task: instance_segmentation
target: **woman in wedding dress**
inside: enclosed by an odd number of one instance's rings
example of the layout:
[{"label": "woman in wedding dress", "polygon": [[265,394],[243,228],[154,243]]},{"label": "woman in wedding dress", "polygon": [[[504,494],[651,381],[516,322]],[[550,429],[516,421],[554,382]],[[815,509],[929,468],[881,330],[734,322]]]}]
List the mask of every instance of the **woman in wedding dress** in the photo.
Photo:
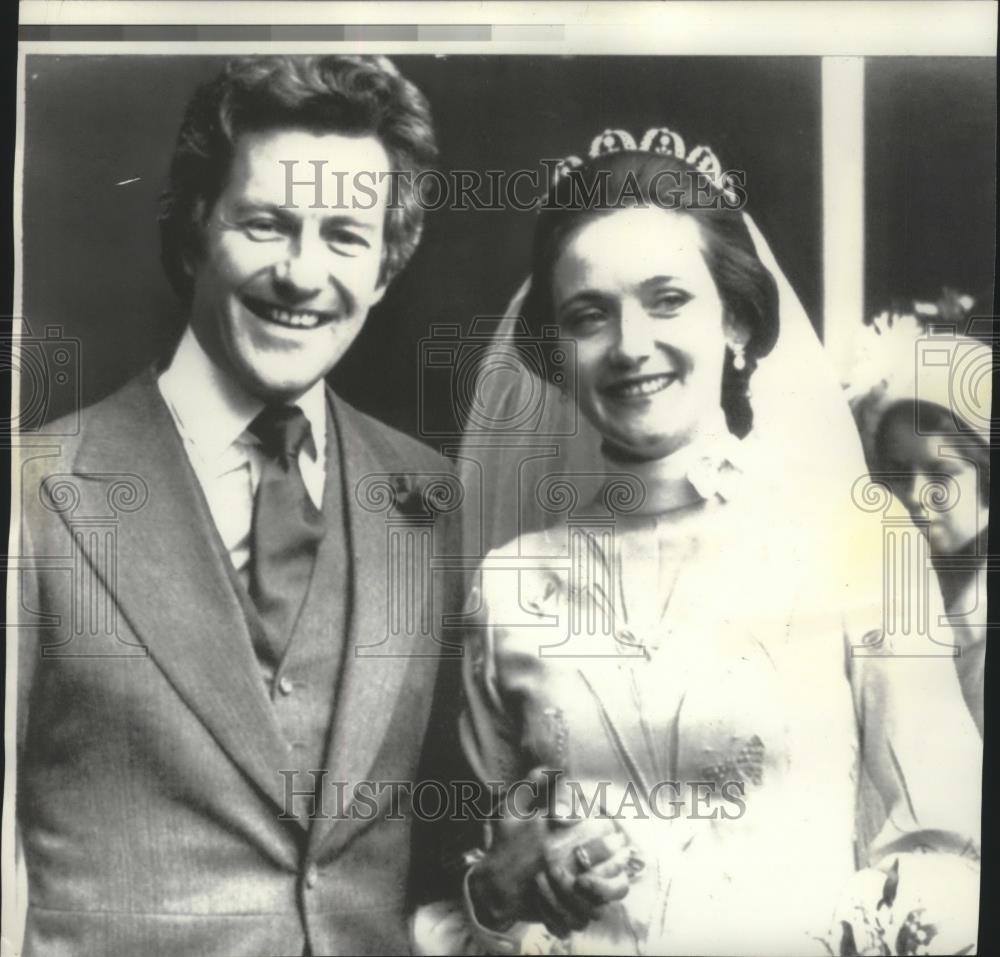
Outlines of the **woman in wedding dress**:
[{"label": "woman in wedding dress", "polygon": [[[524,341],[549,342],[552,327],[567,346],[539,367],[552,416],[583,414],[578,429],[548,425],[548,452],[538,440],[475,442],[483,484],[481,529],[514,522],[509,541],[491,550],[470,587],[462,743],[479,780],[513,785],[551,773],[545,824],[493,823],[465,878],[463,898],[426,906],[414,918],[414,944],[420,953],[853,953],[867,946],[916,947],[935,938],[934,952],[957,952],[976,940],[981,745],[956,680],[947,639],[887,629],[880,528],[850,494],[866,476],[856,432],[808,320],[710,149],[687,150],[679,134],[659,128],[638,141],[620,130],[596,138],[589,159],[566,161],[539,216],[531,276],[494,348],[535,357]],[[885,807],[885,825],[867,847],[858,845],[856,819],[861,775],[868,774]],[[498,423],[519,401],[507,383],[479,396],[496,407]]]}]

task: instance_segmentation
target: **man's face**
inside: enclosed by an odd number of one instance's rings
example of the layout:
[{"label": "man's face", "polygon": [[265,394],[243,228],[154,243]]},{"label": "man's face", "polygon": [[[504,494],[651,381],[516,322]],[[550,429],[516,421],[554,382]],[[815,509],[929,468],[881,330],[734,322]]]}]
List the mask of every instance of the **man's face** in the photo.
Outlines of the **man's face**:
[{"label": "man's face", "polygon": [[[191,322],[193,331],[211,360],[249,393],[265,401],[295,400],[334,367],[359,333],[370,308],[380,300],[385,288],[379,284],[387,190],[388,157],[377,137],[276,129],[245,134],[237,140],[228,179],[207,221],[201,258],[193,266],[194,286]],[[280,161],[295,161],[291,180],[312,180],[315,168],[309,160],[324,160],[322,201],[330,208],[310,208],[318,199],[312,185],[296,185],[286,196],[286,168]]]}]

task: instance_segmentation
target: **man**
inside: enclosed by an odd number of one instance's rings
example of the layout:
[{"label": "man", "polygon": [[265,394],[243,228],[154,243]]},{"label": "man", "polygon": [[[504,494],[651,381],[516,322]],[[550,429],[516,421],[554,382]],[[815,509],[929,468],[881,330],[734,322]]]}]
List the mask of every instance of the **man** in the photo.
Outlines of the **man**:
[{"label": "man", "polygon": [[[24,456],[20,593],[18,824],[29,884],[24,953],[45,955],[244,954],[405,953],[411,824],[407,805],[391,807],[384,791],[360,805],[357,783],[414,780],[439,667],[432,639],[418,648],[411,629],[390,635],[387,512],[418,530],[435,521],[420,490],[427,481],[452,482],[445,463],[425,447],[354,410],[323,384],[419,241],[422,212],[407,184],[436,154],[424,96],[383,57],[251,57],[234,61],[192,99],[180,133],[161,223],[164,266],[188,308],[189,322],[172,357],[82,413],[79,433]],[[423,622],[440,620],[443,590],[426,587],[401,612]]]}]

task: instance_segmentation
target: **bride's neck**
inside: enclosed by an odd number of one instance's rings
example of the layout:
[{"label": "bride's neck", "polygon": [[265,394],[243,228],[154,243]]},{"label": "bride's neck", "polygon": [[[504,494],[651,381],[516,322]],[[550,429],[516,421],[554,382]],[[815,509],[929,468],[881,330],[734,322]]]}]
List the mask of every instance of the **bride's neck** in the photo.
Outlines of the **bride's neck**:
[{"label": "bride's neck", "polygon": [[715,457],[723,442],[736,440],[726,427],[724,417],[701,431],[691,441],[667,455],[651,459],[643,458],[614,447],[605,442],[601,449],[606,462],[612,469],[636,476],[643,484],[646,498],[639,513],[664,512],[693,505],[705,499],[688,477],[696,463],[706,457]]}]

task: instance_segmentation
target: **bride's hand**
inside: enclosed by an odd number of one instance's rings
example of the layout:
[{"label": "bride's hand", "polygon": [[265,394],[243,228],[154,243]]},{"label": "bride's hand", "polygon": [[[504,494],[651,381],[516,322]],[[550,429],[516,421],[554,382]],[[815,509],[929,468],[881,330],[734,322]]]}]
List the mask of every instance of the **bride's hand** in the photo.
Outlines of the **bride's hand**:
[{"label": "bride's hand", "polygon": [[574,820],[561,815],[550,788],[555,776],[536,768],[529,777],[534,797],[530,807],[514,808],[497,822],[492,848],[470,874],[469,889],[478,920],[495,930],[506,930],[517,920],[542,920],[553,933],[564,936],[571,930],[580,930],[596,917],[603,905],[627,895],[630,876],[641,866],[633,849],[629,847],[623,834],[606,818]]},{"label": "bride's hand", "polygon": [[572,821],[549,817],[545,844],[545,868],[536,874],[535,884],[538,895],[537,906],[540,916],[550,931],[561,937],[566,937],[570,931],[584,929],[589,922],[599,917],[604,905],[624,898],[628,893],[630,879],[636,871],[637,855],[622,832],[607,818],[594,818]]}]

